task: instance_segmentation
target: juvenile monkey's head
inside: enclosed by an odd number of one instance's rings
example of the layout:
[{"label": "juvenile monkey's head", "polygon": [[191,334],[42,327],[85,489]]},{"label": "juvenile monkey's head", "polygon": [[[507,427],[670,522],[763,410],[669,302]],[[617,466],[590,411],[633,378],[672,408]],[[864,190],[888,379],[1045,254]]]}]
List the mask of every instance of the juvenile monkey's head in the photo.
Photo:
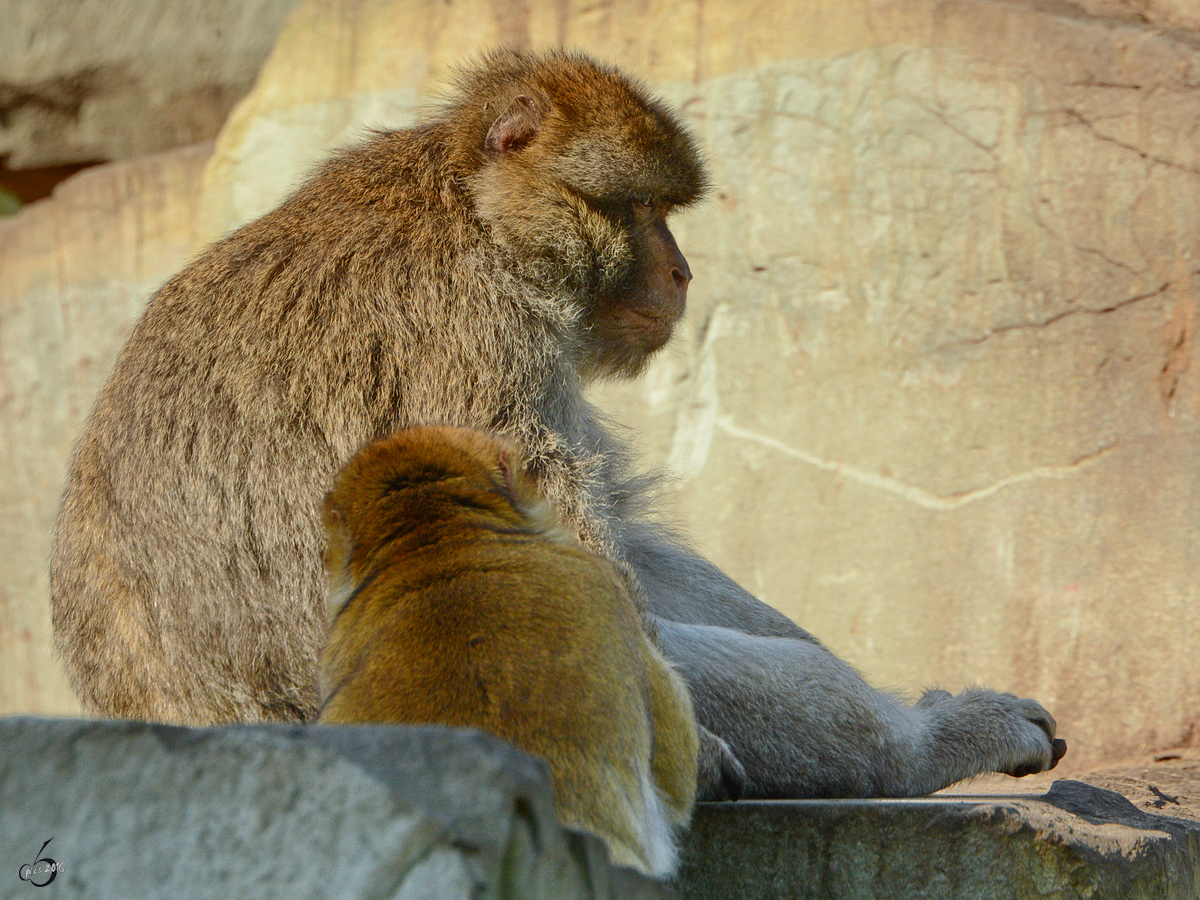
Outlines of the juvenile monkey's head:
[{"label": "juvenile monkey's head", "polygon": [[532,54],[497,50],[458,76],[459,96],[447,107],[446,122],[454,129],[459,163],[469,174],[469,190],[479,219],[509,252],[521,276],[568,297],[578,324],[575,348],[582,375],[636,375],[650,355],[666,343],[685,308],[690,269],[665,221],[670,212],[700,200],[708,187],[704,165],[690,135],[674,115],[633,80],[582,55],[559,52]]},{"label": "juvenile monkey's head", "polygon": [[487,432],[444,426],[425,426],[401,430],[364,447],[344,467],[324,501],[324,520],[327,538],[325,561],[330,590],[328,613],[332,618],[369,571],[380,553],[390,553],[463,533],[463,526],[474,524],[535,532],[559,540],[572,541],[524,470],[524,457],[516,446]]}]

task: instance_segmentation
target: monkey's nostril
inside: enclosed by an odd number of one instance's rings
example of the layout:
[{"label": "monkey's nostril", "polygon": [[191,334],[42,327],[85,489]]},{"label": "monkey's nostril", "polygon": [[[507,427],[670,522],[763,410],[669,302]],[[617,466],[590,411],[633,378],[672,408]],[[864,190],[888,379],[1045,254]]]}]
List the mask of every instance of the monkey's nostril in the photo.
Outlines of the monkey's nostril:
[{"label": "monkey's nostril", "polygon": [[679,288],[686,288],[692,277],[690,272],[683,271],[676,267],[671,268],[671,275],[675,284]]}]

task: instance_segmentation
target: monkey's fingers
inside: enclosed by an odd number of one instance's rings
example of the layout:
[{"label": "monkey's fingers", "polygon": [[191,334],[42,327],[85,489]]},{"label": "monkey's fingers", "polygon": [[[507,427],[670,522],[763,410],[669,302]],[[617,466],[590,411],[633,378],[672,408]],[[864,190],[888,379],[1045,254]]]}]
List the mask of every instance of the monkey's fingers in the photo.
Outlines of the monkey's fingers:
[{"label": "monkey's fingers", "polygon": [[1052,741],[1052,760],[1049,769],[1053,769],[1065,755],[1067,751],[1067,745],[1065,739],[1057,738]]},{"label": "monkey's fingers", "polygon": [[724,755],[722,759],[720,784],[722,796],[718,799],[732,801],[740,800],[744,794],[747,778],[744,766],[731,751]]},{"label": "monkey's fingers", "polygon": [[1051,763],[1044,769],[1037,762],[1028,762],[1003,773],[1016,777],[1024,777],[1028,775],[1035,774],[1055,768],[1061,758],[1065,755],[1067,747],[1064,739],[1056,738],[1051,741]]},{"label": "monkey's fingers", "polygon": [[698,726],[700,744],[697,799],[704,801],[728,801],[740,799],[744,794],[747,777],[744,767],[726,741],[702,726]]}]

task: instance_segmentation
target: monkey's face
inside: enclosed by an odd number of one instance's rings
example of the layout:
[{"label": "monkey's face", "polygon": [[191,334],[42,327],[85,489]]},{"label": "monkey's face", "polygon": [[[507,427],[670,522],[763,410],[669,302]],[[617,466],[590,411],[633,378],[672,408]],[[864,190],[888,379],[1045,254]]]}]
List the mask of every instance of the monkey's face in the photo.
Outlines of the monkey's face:
[{"label": "monkey's face", "polygon": [[586,364],[590,374],[631,376],[637,374],[651,355],[667,343],[686,308],[687,289],[692,277],[691,270],[666,223],[669,205],[640,197],[630,203],[628,232],[630,252],[601,283],[587,317],[591,339]]},{"label": "monkey's face", "polygon": [[664,107],[616,72],[579,57],[551,56],[529,68],[528,62],[498,57],[490,71],[496,80],[472,87],[487,97],[481,108],[479,168],[470,181],[476,211],[523,277],[567,302],[579,327],[575,342],[579,369],[585,377],[637,374],[651,354],[665,345],[684,310],[691,271],[666,223],[669,212],[696,201],[707,188],[704,167],[688,133]]},{"label": "monkey's face", "polygon": [[[574,184],[565,178],[580,170],[579,153],[563,157],[545,156],[536,144],[496,160],[478,193],[478,208],[489,221],[493,235],[509,248],[526,278],[559,291],[572,306],[580,327],[577,339],[579,369],[585,377],[637,375],[649,357],[668,341],[684,312],[692,273],[666,222],[676,204],[665,198],[665,186],[630,177],[627,184],[598,185],[593,178]],[[598,196],[590,192],[604,185],[614,193]]]}]

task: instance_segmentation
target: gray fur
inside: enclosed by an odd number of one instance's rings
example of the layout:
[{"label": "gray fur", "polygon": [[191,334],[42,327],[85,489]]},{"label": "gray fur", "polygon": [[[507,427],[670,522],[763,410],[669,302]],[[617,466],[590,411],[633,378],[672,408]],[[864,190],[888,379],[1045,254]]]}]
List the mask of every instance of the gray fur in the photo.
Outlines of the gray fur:
[{"label": "gray fur", "polygon": [[747,771],[746,797],[919,796],[988,771],[1024,775],[1052,768],[1065,751],[1052,716],[1037,702],[987,690],[970,690],[956,696],[934,689],[912,706],[869,686],[861,676],[786,617],[757,600],[709,563],[650,524],[627,529],[624,550],[637,575],[655,621],[660,645],[688,680],[699,720],[727,740]]}]

